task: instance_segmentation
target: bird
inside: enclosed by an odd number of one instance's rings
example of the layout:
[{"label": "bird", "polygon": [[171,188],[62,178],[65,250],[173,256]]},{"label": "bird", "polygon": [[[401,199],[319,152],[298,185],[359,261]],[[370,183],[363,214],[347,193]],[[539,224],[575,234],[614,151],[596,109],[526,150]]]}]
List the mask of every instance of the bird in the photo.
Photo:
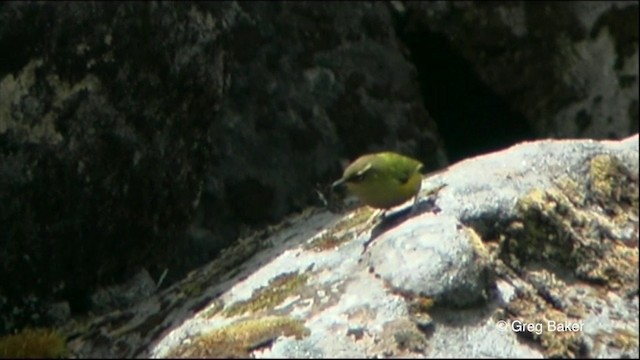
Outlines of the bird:
[{"label": "bird", "polygon": [[331,187],[334,190],[346,184],[347,189],[357,197],[365,204],[373,208],[386,210],[401,204],[415,196],[414,209],[417,203],[417,196],[421,188],[423,163],[415,159],[392,151],[385,151],[360,156],[345,169],[341,178],[333,183]]}]

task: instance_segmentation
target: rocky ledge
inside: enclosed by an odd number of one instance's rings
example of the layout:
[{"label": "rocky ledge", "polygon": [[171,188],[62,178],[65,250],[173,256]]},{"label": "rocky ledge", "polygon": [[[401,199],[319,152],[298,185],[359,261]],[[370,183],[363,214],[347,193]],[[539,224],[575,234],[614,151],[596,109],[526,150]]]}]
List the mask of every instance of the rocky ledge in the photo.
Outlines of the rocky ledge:
[{"label": "rocky ledge", "polygon": [[75,357],[304,357],[614,357],[638,358],[638,135],[620,141],[550,140],[522,143],[502,151],[466,160],[424,180],[419,206],[412,214],[406,204],[381,215],[362,207],[341,215],[314,208],[246,238],[219,258],[164,291],[156,293],[130,309],[67,325],[69,351]]}]

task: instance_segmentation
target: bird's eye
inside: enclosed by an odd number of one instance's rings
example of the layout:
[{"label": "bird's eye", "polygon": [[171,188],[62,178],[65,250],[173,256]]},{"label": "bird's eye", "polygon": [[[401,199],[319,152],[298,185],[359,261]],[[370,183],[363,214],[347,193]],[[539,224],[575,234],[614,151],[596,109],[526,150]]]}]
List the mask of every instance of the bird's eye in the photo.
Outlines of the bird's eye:
[{"label": "bird's eye", "polygon": [[363,173],[359,173],[353,176],[352,179],[353,182],[361,182],[365,177],[367,173],[365,172]]},{"label": "bird's eye", "polygon": [[371,172],[372,166],[369,162],[363,168],[349,176],[348,182],[357,183],[361,182],[367,178]]}]

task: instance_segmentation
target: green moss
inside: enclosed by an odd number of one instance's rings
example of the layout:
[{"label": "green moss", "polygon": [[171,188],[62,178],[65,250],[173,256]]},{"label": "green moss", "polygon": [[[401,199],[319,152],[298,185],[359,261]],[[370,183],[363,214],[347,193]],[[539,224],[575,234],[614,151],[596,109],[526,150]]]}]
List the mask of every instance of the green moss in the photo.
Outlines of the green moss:
[{"label": "green moss", "polygon": [[405,350],[418,353],[423,352],[427,346],[427,342],[424,335],[417,330],[411,329],[413,330],[403,330],[399,331],[394,334],[394,339],[396,343],[397,348],[402,351]]},{"label": "green moss", "polygon": [[57,331],[50,329],[40,328],[38,329],[26,329],[19,333],[0,337],[0,358],[61,358],[67,355],[66,338]]},{"label": "green moss", "polygon": [[601,284],[605,284],[611,288],[632,287],[637,283],[638,247],[625,243],[624,229],[637,227],[638,182],[615,159],[608,156],[597,156],[590,161],[590,175],[586,184],[581,185],[568,178],[557,181],[558,187],[544,190],[535,189],[518,200],[516,207],[519,214],[518,219],[514,220],[507,231],[501,250],[501,258],[513,268],[520,269],[530,261],[550,261],[572,270],[579,278]]},{"label": "green moss", "polygon": [[352,239],[354,232],[352,229],[365,225],[375,212],[372,208],[366,206],[357,209],[352,216],[347,217],[341,221],[329,230],[305,245],[304,249],[316,251],[323,251],[335,248]]},{"label": "green moss", "polygon": [[428,340],[425,334],[419,330],[417,326],[412,322],[405,319],[398,319],[387,322],[383,326],[383,331],[379,336],[378,343],[381,349],[385,349],[386,357],[394,357],[405,358],[411,356],[410,353],[423,353],[428,346]]},{"label": "green moss", "polygon": [[518,336],[537,342],[543,347],[545,357],[553,357],[572,358],[584,356],[581,352],[584,347],[583,340],[581,332],[571,332],[547,331],[546,327],[549,321],[554,321],[557,323],[577,323],[578,319],[570,319],[567,315],[547,304],[541,298],[531,294],[521,294],[520,296],[509,303],[507,307],[507,312],[512,321],[519,321],[523,323],[534,324],[542,324],[543,326],[541,333],[522,331],[517,333]]},{"label": "green moss", "polygon": [[397,289],[394,293],[404,298],[406,302],[410,322],[412,322],[417,329],[422,332],[422,335],[429,336],[433,335],[434,323],[429,313],[436,305],[435,299],[429,296],[417,295],[410,292],[398,292]]},{"label": "green moss", "polygon": [[608,345],[620,349],[624,351],[628,351],[633,349],[637,349],[639,344],[638,333],[625,329],[615,329],[612,331],[601,331],[596,334],[595,338],[597,343]]},{"label": "green moss", "polygon": [[297,340],[309,335],[309,331],[304,325],[303,321],[286,317],[268,317],[261,319],[254,319],[238,322],[225,327],[208,332],[196,337],[188,344],[182,345],[171,351],[168,357],[196,357],[219,358],[248,358],[251,352],[274,341],[281,336],[294,336]]},{"label": "green moss", "polygon": [[307,250],[319,251],[318,252],[332,249],[336,248],[350,239],[352,235],[348,233],[345,233],[338,236],[332,231],[329,231],[324,233],[318,237],[313,239],[310,243],[305,244],[304,248]]},{"label": "green moss", "polygon": [[426,313],[434,306],[435,302],[433,298],[425,296],[416,296],[408,300],[408,309],[410,314],[417,314]]},{"label": "green moss", "polygon": [[479,262],[490,263],[491,259],[490,247],[487,247],[480,236],[473,228],[469,227],[464,227],[464,231],[468,234],[470,242],[474,250],[474,254],[475,258],[479,260]]},{"label": "green moss", "polygon": [[223,311],[223,315],[228,316],[233,316],[249,312],[252,313],[265,309],[273,308],[281,303],[288,297],[294,293],[304,285],[309,277],[305,274],[300,274],[294,272],[282,274],[271,280],[267,286],[258,289],[254,291],[251,298],[245,301],[241,301],[231,305]]},{"label": "green moss", "polygon": [[638,180],[637,176],[633,176],[616,158],[608,155],[601,155],[593,157],[590,162],[588,192],[588,201],[601,207],[612,219],[615,223],[624,223],[629,220],[629,216],[637,218],[638,216],[639,195]]},{"label": "green moss", "polygon": [[[638,178],[633,175],[615,158],[608,155],[598,155],[588,161],[588,175],[579,181],[564,177],[555,181],[556,186],[548,189],[535,189],[519,199],[516,205],[517,217],[503,233],[499,251],[500,257],[509,270],[516,270],[508,276],[522,277],[532,288],[521,287],[518,297],[508,304],[507,309],[510,318],[524,323],[547,324],[551,320],[557,323],[576,323],[589,312],[587,303],[580,299],[571,300],[566,298],[567,283],[554,276],[569,271],[579,279],[600,285],[622,294],[637,292],[638,270],[638,252],[637,239],[634,235],[638,225]],[[582,332],[544,331],[540,334],[518,331],[518,335],[537,342],[543,347],[546,357],[581,357],[586,348]],[[624,348],[632,345],[633,334],[617,333],[603,335],[604,342]]]},{"label": "green moss", "polygon": [[535,189],[520,199],[516,205],[521,217],[510,225],[509,232],[511,236],[506,238],[503,250],[509,255],[513,255],[504,260],[515,267],[519,267],[520,263],[532,260],[553,260],[564,263],[568,261],[572,250],[571,237],[567,236],[566,213],[571,207],[567,198],[557,188],[546,191]]},{"label": "green moss", "polygon": [[217,314],[222,310],[224,305],[222,301],[218,300],[216,300],[202,313],[202,317],[206,319],[210,319],[211,318]]},{"label": "green moss", "polygon": [[353,216],[347,218],[341,221],[334,227],[333,231],[347,231],[354,228],[367,223],[367,222],[376,211],[372,208],[368,207],[361,207],[355,211]]}]

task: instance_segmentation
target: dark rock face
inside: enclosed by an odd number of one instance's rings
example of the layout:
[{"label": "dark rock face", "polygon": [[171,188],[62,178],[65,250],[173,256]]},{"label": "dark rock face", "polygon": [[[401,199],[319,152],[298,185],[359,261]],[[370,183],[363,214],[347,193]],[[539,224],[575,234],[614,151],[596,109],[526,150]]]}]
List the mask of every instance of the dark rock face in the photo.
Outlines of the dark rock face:
[{"label": "dark rock face", "polygon": [[[406,2],[406,8],[400,8],[404,21],[400,32],[407,38],[429,42],[435,35],[445,36],[451,47],[465,58],[481,80],[499,96],[505,99],[509,108],[523,115],[537,137],[622,138],[638,132],[638,3],[621,1],[565,2]],[[517,123],[510,127],[505,123],[505,128],[518,128]],[[438,122],[437,114],[429,108]],[[511,116],[511,122],[518,118]],[[468,128],[473,129],[471,121]]]},{"label": "dark rock face", "polygon": [[98,286],[121,281],[143,266],[156,278],[167,268],[170,280],[180,278],[188,269],[209,259],[238,235],[241,226],[267,224],[317,201],[314,186],[333,180],[340,172],[338,156],[353,158],[361,152],[391,148],[421,158],[431,167],[442,166],[441,146],[415,84],[415,69],[403,56],[393,30],[389,10],[384,3],[320,4],[255,2],[245,3],[15,3],[0,5],[0,154],[0,306],[3,317],[2,332],[35,319],[40,301],[70,300],[72,311],[86,309],[88,292]]}]

